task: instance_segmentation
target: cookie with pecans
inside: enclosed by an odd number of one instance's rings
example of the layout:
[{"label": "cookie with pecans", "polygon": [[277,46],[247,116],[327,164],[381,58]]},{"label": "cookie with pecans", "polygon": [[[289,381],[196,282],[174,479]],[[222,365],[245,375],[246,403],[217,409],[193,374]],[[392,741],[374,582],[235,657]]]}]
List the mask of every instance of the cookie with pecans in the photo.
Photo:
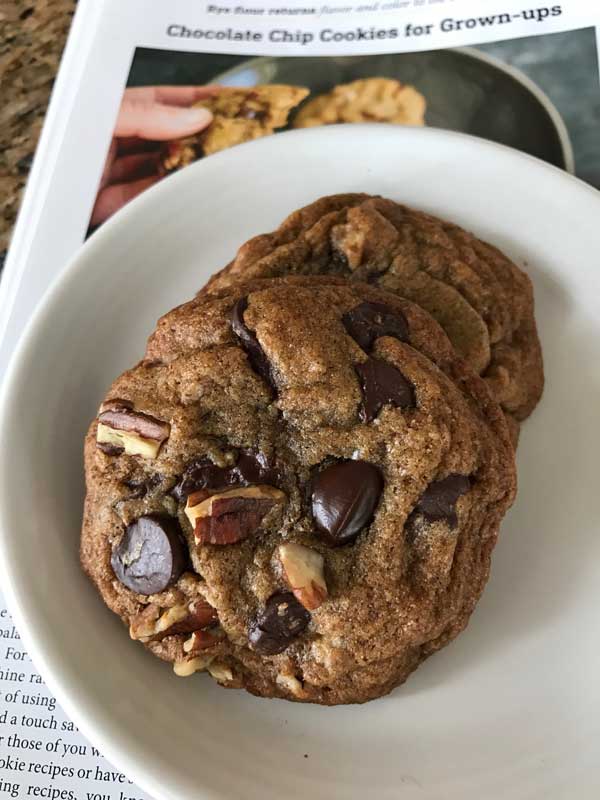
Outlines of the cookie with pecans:
[{"label": "cookie with pecans", "polygon": [[395,79],[380,77],[371,77],[333,86],[331,91],[309,99],[299,110],[293,121],[293,128],[301,128],[332,124],[378,122],[421,126],[425,124],[426,99],[417,89]]},{"label": "cookie with pecans", "polygon": [[443,327],[457,351],[478,374],[482,375],[506,414],[515,442],[520,421],[527,417],[540,399],[544,380],[541,350],[536,328],[532,285],[527,275],[495,247],[482,241],[458,226],[389,200],[364,194],[342,194],[323,198],[291,214],[276,231],[253,238],[240,248],[235,259],[209,282],[208,291],[257,277],[270,277],[289,274],[338,274],[350,280],[365,281],[402,295],[425,308]]},{"label": "cookie with pecans", "polygon": [[163,316],[149,340],[144,359],[113,382],[84,443],[87,491],[81,543],[81,563],[110,609],[121,617],[131,635],[183,677],[204,670],[224,686],[244,688],[257,695],[324,704],[359,703],[381,696],[405,680],[420,662],[463,630],[486,582],[499,525],[515,494],[514,457],[504,417],[483,381],[458,358],[439,325],[416,304],[375,287],[331,277],[290,277],[252,282],[196,298]]}]

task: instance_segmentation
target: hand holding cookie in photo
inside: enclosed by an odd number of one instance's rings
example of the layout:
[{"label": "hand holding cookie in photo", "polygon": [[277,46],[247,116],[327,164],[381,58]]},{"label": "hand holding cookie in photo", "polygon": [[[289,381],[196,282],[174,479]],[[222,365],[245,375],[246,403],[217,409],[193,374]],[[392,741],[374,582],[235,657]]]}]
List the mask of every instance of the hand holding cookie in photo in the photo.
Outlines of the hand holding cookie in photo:
[{"label": "hand holding cookie in photo", "polygon": [[309,95],[307,87],[282,84],[267,84],[248,87],[219,87],[218,92],[199,100],[196,105],[209,110],[212,115],[212,122],[208,128],[195,135],[172,141],[167,144],[163,165],[168,172],[182,168],[201,158],[239,144],[270,135],[287,125],[289,114]]},{"label": "hand holding cookie in photo", "polygon": [[213,96],[219,87],[209,86],[155,86],[128,88],[124,93],[90,222],[91,229],[97,227],[129,201],[159,180],[164,174],[162,163],[165,142],[196,134],[209,126],[213,118],[211,111],[206,108],[193,105],[198,101]]}]

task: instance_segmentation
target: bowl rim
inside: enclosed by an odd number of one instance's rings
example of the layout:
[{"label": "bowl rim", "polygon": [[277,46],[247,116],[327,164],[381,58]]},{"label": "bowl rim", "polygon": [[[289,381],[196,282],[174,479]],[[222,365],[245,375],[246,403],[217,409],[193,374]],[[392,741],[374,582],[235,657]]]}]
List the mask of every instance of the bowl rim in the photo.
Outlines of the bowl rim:
[{"label": "bowl rim", "polygon": [[[92,741],[111,763],[131,777],[139,787],[150,793],[156,790],[151,777],[142,773],[142,756],[123,750],[113,741],[109,724],[103,719],[99,719],[91,704],[98,701],[79,697],[65,681],[61,665],[54,654],[49,652],[38,632],[42,621],[28,618],[25,592],[12,568],[9,555],[10,523],[7,512],[10,489],[7,477],[9,456],[4,456],[0,446],[0,584],[8,608],[28,654],[47,686],[69,718],[73,720],[85,737]],[[67,296],[71,285],[87,267],[87,261],[104,247],[104,242],[128,229],[130,220],[143,213],[146,205],[152,205],[164,189],[162,181],[128,204],[88,239],[53,281],[32,315],[13,353],[0,388],[0,443],[4,438],[4,432],[12,423],[9,411],[22,374],[26,374],[38,341],[52,316],[58,303]],[[530,163],[532,168],[552,172],[560,181],[579,186],[596,202],[600,202],[600,192],[585,182],[542,160],[509,147],[464,133],[432,128],[416,128],[397,126],[397,135],[425,136],[437,142],[470,142],[470,147],[504,156],[522,164]],[[291,139],[300,137],[329,140],[332,145],[342,136],[370,135],[377,136],[385,126],[375,123],[360,125],[353,124],[288,131],[276,136]],[[210,163],[231,157],[232,152],[252,154],[253,150],[261,148],[268,150],[270,136],[212,155]],[[169,177],[170,187],[191,178],[191,170],[202,171],[205,162],[201,160]],[[175,799],[179,796],[162,784],[160,796]],[[218,798],[210,788],[199,787],[203,798]]]}]

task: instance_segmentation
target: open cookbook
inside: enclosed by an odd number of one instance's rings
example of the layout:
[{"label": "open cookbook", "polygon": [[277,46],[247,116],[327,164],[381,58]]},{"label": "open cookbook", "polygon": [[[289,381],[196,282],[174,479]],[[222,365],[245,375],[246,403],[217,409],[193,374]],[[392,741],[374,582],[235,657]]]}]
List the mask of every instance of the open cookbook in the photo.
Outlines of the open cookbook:
[{"label": "open cookbook", "polygon": [[[122,209],[161,182],[203,160],[245,143],[293,130],[341,125],[372,124],[437,128],[470,134],[527,153],[600,188],[600,79],[598,55],[600,7],[588,0],[543,3],[538,0],[355,0],[313,5],[303,0],[199,3],[183,0],[150,4],[143,0],[80,0],[63,58],[6,263],[0,277],[0,376],[6,373],[13,352],[35,308],[83,244],[94,237]],[[52,800],[139,800],[150,797],[110,764],[65,715],[35,669],[0,594],[0,798],[43,797]],[[168,435],[155,420],[142,414],[146,439],[131,421],[132,408],[112,404],[102,408],[106,423],[97,440],[107,447],[159,448]],[[344,325],[359,344],[365,321],[347,312]],[[471,484],[450,485],[442,501],[453,505]],[[370,423],[384,401],[366,398],[362,415]],[[238,337],[251,350],[241,308]],[[366,473],[355,478],[366,486],[379,479]],[[336,160],[335,135],[332,131],[330,159]],[[265,478],[266,466],[251,464]],[[133,432],[133,446],[121,431]],[[274,493],[265,502],[280,502]],[[367,148],[359,157],[368,162]],[[351,262],[350,245],[344,255]]]}]

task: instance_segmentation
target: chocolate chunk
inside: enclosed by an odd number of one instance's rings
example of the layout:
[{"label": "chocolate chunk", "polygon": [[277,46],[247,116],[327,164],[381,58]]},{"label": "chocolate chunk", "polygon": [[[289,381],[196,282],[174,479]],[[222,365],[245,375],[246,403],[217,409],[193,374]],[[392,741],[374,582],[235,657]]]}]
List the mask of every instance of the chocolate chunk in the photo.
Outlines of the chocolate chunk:
[{"label": "chocolate chunk", "polygon": [[189,495],[202,489],[220,489],[231,484],[231,467],[218,467],[208,458],[203,457],[194,460],[187,465],[181,478],[171,492],[174,497],[181,503]]},{"label": "chocolate chunk", "polygon": [[294,639],[304,632],[310,621],[311,617],[308,611],[299,603],[291,592],[278,592],[269,598],[263,611],[251,622],[248,635],[250,643],[255,651],[265,655],[273,655],[283,652],[291,643]]},{"label": "chocolate chunk", "polygon": [[248,299],[245,297],[239,300],[233,308],[231,315],[231,324],[232,330],[239,340],[248,357],[250,363],[253,369],[275,390],[275,384],[269,362],[255,334],[246,327],[243,316],[248,306]]},{"label": "chocolate chunk", "polygon": [[457,526],[457,518],[455,507],[458,498],[470,490],[471,484],[469,477],[457,474],[452,474],[445,478],[431,483],[419,499],[416,508],[421,511],[426,518],[431,521],[444,520],[452,527]]},{"label": "chocolate chunk", "polygon": [[219,467],[207,458],[196,459],[187,465],[182,477],[172,491],[173,496],[181,502],[190,494],[203,489],[223,489],[229,486],[245,486],[253,484],[262,484],[277,485],[280,480],[280,474],[262,453],[249,450],[243,450],[239,453],[237,461],[234,465],[226,467]]},{"label": "chocolate chunk", "polygon": [[249,450],[242,450],[236,463],[232,469],[232,473],[239,485],[262,484],[276,485],[280,482],[281,477],[274,465],[270,463],[266,456],[262,453]]},{"label": "chocolate chunk", "polygon": [[383,477],[377,466],[365,461],[350,460],[336,463],[322,470],[313,481],[311,498],[313,515],[317,528],[324,533],[332,545],[342,545],[354,540],[358,535],[371,521],[383,488]]},{"label": "chocolate chunk", "polygon": [[386,362],[374,358],[370,358],[355,367],[360,379],[363,395],[363,404],[360,410],[360,417],[363,422],[372,422],[383,406],[387,404],[400,408],[414,407],[416,403],[414,389],[412,385],[397,368]]},{"label": "chocolate chunk", "polygon": [[375,302],[363,302],[344,315],[342,321],[348,333],[359,345],[365,352],[370,352],[376,339],[383,336],[392,336],[401,341],[408,341],[409,337],[408,323],[400,310],[393,309],[384,304]]},{"label": "chocolate chunk", "polygon": [[176,581],[187,566],[187,557],[179,527],[176,521],[169,517],[156,515],[145,515],[128,526],[120,542],[113,550],[111,564],[117,578],[126,587],[139,594],[148,595],[160,592]]}]

